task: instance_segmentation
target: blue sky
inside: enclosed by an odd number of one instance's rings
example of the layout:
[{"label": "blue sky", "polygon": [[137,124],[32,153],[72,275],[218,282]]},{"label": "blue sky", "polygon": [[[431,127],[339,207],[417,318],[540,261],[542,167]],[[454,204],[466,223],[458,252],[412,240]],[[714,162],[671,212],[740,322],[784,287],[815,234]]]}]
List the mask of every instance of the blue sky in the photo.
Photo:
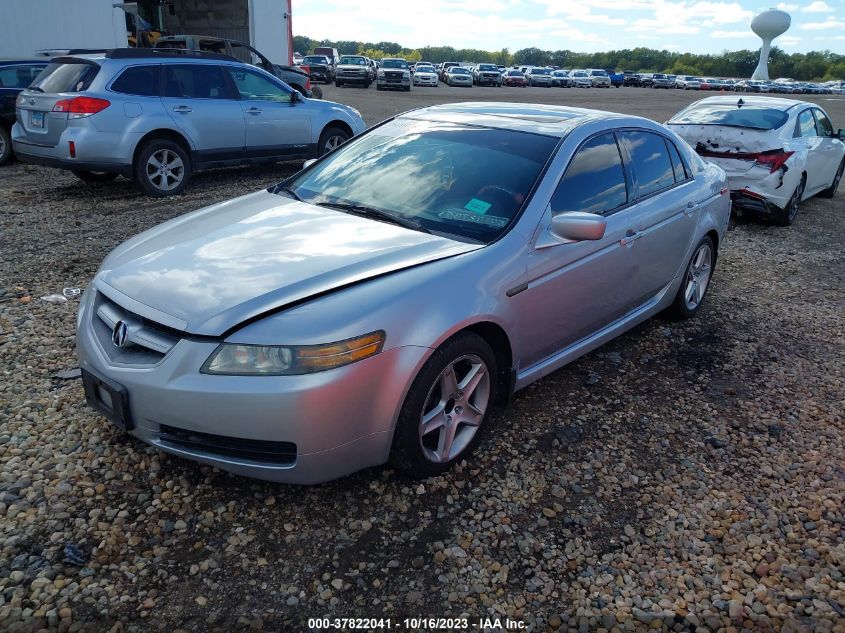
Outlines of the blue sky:
[{"label": "blue sky", "polygon": [[533,46],[549,50],[567,49],[587,52],[640,46],[678,51],[701,53],[759,47],[759,40],[750,30],[750,21],[758,12],[774,6],[790,13],[793,22],[787,32],[774,42],[789,53],[826,49],[845,55],[845,0],[788,0],[776,4],[771,0],[575,0],[367,0],[360,2],[345,0],[293,0],[293,33],[319,39],[374,41],[395,41],[412,48],[428,45],[446,45],[496,50],[506,47],[512,51]]}]

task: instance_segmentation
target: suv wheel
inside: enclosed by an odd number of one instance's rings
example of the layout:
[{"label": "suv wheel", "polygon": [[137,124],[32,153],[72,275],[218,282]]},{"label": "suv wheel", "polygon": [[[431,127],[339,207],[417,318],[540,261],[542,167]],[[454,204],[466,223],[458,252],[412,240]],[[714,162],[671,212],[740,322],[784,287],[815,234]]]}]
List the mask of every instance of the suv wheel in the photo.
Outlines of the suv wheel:
[{"label": "suv wheel", "polygon": [[322,133],[319,141],[318,150],[318,155],[322,156],[334,150],[351,137],[344,129],[336,127],[327,127]]},{"label": "suv wheel", "polygon": [[74,175],[85,182],[92,183],[96,183],[109,182],[117,178],[119,174],[115,172],[103,172],[80,170],[71,170]]},{"label": "suv wheel", "polygon": [[138,154],[133,169],[135,182],[141,191],[147,195],[155,197],[164,197],[179,194],[187,185],[191,176],[191,166],[188,154],[178,143],[165,139],[151,139],[145,143]]},{"label": "suv wheel", "polygon": [[0,165],[3,165],[11,161],[13,154],[11,137],[8,130],[4,127],[0,126]]}]

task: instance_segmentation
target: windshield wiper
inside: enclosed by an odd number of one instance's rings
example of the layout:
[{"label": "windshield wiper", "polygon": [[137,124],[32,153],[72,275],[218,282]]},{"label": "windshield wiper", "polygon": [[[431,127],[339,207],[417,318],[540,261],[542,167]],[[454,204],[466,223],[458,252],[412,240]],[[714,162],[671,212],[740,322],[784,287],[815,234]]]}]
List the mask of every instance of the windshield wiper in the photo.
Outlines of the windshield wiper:
[{"label": "windshield wiper", "polygon": [[368,218],[388,222],[410,229],[429,234],[432,232],[423,226],[418,221],[396,214],[366,206],[346,203],[321,202],[316,205],[335,209]]},{"label": "windshield wiper", "polygon": [[289,186],[279,185],[272,189],[272,193],[276,194],[285,193],[289,195],[296,200],[302,202],[302,198]]}]

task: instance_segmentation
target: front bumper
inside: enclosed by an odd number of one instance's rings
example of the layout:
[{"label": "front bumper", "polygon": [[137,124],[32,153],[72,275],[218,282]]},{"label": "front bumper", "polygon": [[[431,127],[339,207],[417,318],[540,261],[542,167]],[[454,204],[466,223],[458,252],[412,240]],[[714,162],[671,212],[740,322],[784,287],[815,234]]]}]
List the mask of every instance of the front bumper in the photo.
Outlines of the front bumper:
[{"label": "front bumper", "polygon": [[336,76],[336,82],[345,83],[369,84],[371,82],[369,74],[346,74],[338,73]]},{"label": "front bumper", "polygon": [[376,82],[378,88],[405,88],[410,87],[411,83],[410,78],[405,78],[400,80],[396,80],[383,78],[378,78]]},{"label": "front bumper", "polygon": [[475,81],[476,85],[482,86],[483,85],[492,85],[497,86],[501,84],[501,80],[499,77],[489,76],[479,76]]},{"label": "front bumper", "polygon": [[[181,338],[157,363],[131,364],[123,354],[119,363],[111,359],[103,346],[111,344],[95,328],[100,323],[95,311],[103,297],[93,288],[87,291],[80,305],[77,333],[77,346],[81,369],[125,387],[133,436],[164,451],[244,476],[285,483],[316,484],[388,461],[394,423],[412,377],[429,350],[418,347],[393,348],[359,362],[333,370],[300,376],[216,376],[199,373],[199,369],[216,347],[218,341],[188,337]],[[249,447],[267,451],[269,445],[289,447],[280,457],[249,456]]]},{"label": "front bumper", "polygon": [[424,76],[420,77],[415,75],[413,81],[413,86],[437,86],[439,82],[436,76]]}]

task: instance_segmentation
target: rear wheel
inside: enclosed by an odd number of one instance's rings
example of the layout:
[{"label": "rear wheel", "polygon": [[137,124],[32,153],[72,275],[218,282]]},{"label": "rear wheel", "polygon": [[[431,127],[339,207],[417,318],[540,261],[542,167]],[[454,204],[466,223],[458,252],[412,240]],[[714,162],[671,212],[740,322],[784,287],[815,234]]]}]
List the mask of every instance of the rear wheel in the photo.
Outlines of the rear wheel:
[{"label": "rear wheel", "polygon": [[96,183],[109,182],[117,178],[119,174],[115,172],[103,172],[79,170],[72,170],[72,172],[75,176],[84,181],[90,183]]},{"label": "rear wheel", "polygon": [[773,216],[774,223],[780,226],[789,226],[793,224],[799,213],[804,190],[806,183],[806,176],[802,176],[801,180],[786,206]]},{"label": "rear wheel", "polygon": [[699,310],[707,292],[715,263],[715,248],[710,236],[705,236],[698,244],[690,259],[680,287],[673,303],[666,312],[668,316],[677,320],[690,318]]},{"label": "rear wheel", "polygon": [[319,141],[318,150],[319,156],[322,156],[327,153],[334,150],[350,138],[349,133],[342,129],[337,127],[327,127],[322,133]]},{"label": "rear wheel", "polygon": [[138,154],[133,168],[135,185],[146,195],[157,197],[165,197],[181,193],[187,185],[191,177],[191,167],[189,155],[179,144],[171,140],[158,138],[147,141]]},{"label": "rear wheel", "polygon": [[3,165],[11,161],[13,157],[13,153],[11,137],[8,129],[4,127],[0,126],[0,165]]},{"label": "rear wheel", "polygon": [[429,477],[446,471],[472,451],[480,439],[480,434],[496,396],[496,381],[497,371],[495,355],[487,342],[475,333],[463,332],[450,339],[433,353],[413,382],[400,412],[394,436],[390,459],[391,464],[406,475],[417,478]]},{"label": "rear wheel", "polygon": [[[837,190],[845,169],[845,157],[843,157],[842,161],[841,161],[830,187],[820,192],[818,195],[824,198],[833,198]],[[2,158],[0,158],[0,164],[2,164]]]}]

